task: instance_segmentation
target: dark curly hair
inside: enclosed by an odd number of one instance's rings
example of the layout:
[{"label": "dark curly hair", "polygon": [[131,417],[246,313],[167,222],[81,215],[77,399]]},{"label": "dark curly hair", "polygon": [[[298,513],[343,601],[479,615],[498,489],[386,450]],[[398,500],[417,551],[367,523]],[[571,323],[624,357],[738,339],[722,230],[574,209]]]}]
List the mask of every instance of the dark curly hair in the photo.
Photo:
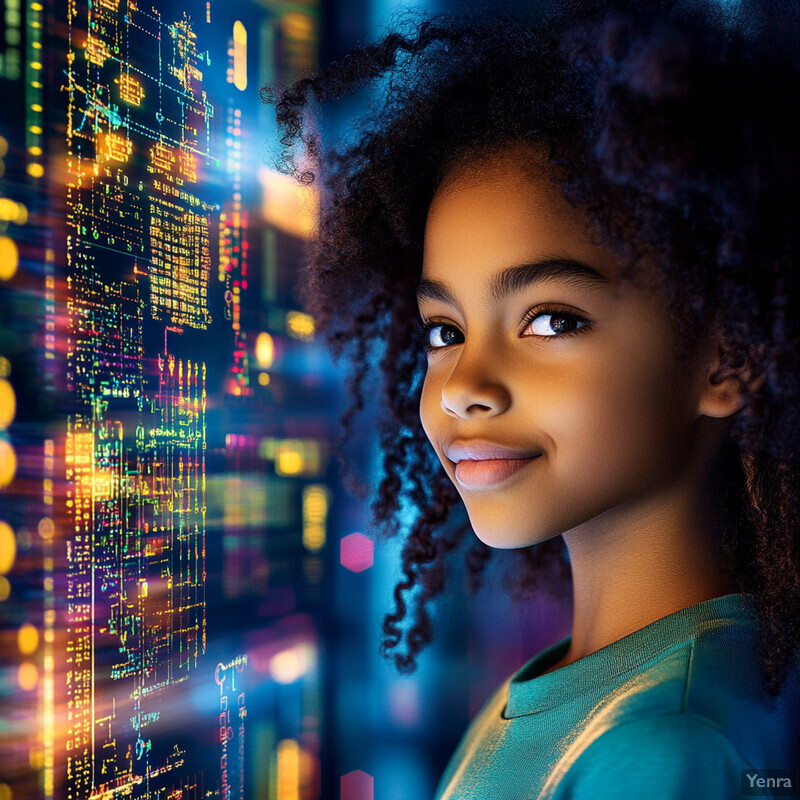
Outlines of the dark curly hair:
[{"label": "dark curly hair", "polygon": [[[724,500],[722,548],[734,578],[755,608],[764,687],[772,698],[780,693],[800,639],[800,473],[797,468],[800,438],[800,191],[798,88],[800,84],[799,11],[793,2],[655,2],[586,0],[556,3],[525,15],[492,10],[408,19],[392,33],[280,91],[264,86],[262,99],[275,104],[284,148],[280,168],[307,184],[323,174],[323,211],[299,292],[338,360],[344,353],[352,361],[352,403],[344,417],[343,440],[353,433],[374,362],[379,364],[388,416],[381,420],[382,476],[372,507],[374,524],[388,536],[408,527],[402,554],[403,579],[393,590],[397,610],[384,618],[383,655],[400,647],[407,593],[416,590],[413,624],[407,631],[407,653],[392,653],[398,669],[413,672],[416,655],[433,636],[427,604],[443,590],[446,558],[471,530],[458,494],[420,427],[419,403],[426,358],[415,340],[417,309],[414,293],[420,277],[426,212],[438,186],[452,166],[524,142],[546,147],[549,173],[567,201],[585,211],[601,241],[625,259],[629,276],[637,274],[644,258],[657,267],[659,282],[685,353],[717,324],[723,337],[723,370],[736,376],[747,396],[744,367],[763,380],[734,419],[720,458],[719,491]],[[355,144],[324,152],[309,116],[323,102],[357,91],[381,78],[381,102],[357,123]],[[562,536],[511,552],[515,562],[504,584],[519,598],[539,586],[558,591],[569,578],[569,562]],[[466,556],[472,590],[477,589],[492,549],[473,537]],[[302,142],[306,167],[299,167],[293,153]]]}]

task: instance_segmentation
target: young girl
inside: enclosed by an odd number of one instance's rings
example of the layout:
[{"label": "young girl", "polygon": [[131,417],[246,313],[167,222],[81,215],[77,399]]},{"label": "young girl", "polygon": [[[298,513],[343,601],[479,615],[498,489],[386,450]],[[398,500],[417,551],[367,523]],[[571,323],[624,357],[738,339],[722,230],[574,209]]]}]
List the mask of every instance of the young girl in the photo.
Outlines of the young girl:
[{"label": "young girl", "polygon": [[[276,104],[287,147],[301,136],[312,159],[321,149],[302,118],[310,96],[323,102],[386,75],[385,104],[361,125],[356,143],[328,156],[324,210],[305,284],[305,299],[337,356],[347,351],[354,364],[354,402],[344,421],[351,432],[373,359],[379,361],[389,416],[381,430],[384,472],[373,508],[376,524],[395,534],[401,509],[417,509],[403,551],[404,580],[394,590],[397,611],[384,620],[386,652],[401,645],[406,592],[420,588],[405,654],[393,653],[399,669],[408,670],[432,634],[426,604],[442,591],[445,557],[472,528],[468,565],[477,578],[494,548],[518,550],[520,589],[571,573],[574,615],[572,635],[535,656],[498,688],[473,720],[440,781],[436,799],[547,798],[722,798],[795,794],[800,764],[800,495],[800,269],[800,126],[797,121],[800,15],[790,2],[589,2],[555,5],[534,18],[484,14],[426,19],[407,35],[395,33],[283,91]],[[286,167],[307,183],[315,177],[287,156]],[[463,502],[469,524],[449,523]]]}]

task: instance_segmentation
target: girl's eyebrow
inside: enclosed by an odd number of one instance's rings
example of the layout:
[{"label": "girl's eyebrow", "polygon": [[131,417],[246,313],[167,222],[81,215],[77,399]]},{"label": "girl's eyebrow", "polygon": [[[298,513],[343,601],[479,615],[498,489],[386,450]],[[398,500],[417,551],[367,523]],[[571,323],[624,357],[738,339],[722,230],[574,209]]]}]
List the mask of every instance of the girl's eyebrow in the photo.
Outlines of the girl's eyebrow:
[{"label": "girl's eyebrow", "polygon": [[[613,281],[585,263],[573,259],[559,258],[550,258],[507,268],[491,279],[488,289],[490,298],[496,302],[535,283],[557,280],[575,288],[592,289],[609,287]],[[424,299],[437,300],[460,309],[460,305],[450,287],[444,282],[426,279],[421,279],[416,292],[417,303]]]}]

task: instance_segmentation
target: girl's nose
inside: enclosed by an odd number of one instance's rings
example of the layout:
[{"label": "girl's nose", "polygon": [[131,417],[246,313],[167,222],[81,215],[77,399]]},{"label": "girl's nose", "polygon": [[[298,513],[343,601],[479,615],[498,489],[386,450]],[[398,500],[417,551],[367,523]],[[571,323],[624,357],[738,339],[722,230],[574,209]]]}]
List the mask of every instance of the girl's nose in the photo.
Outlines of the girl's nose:
[{"label": "girl's nose", "polygon": [[492,416],[503,413],[510,406],[511,398],[508,389],[495,372],[497,363],[484,357],[468,358],[463,349],[461,355],[442,388],[441,408],[446,414],[466,419],[483,416]]}]

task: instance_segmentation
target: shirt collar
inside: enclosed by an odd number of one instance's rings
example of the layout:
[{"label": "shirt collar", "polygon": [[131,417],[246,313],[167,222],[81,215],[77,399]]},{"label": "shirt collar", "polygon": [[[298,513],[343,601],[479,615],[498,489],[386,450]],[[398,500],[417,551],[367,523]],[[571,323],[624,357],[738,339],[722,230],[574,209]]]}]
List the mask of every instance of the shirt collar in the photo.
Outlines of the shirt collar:
[{"label": "shirt collar", "polygon": [[541,673],[560,660],[568,651],[572,637],[568,636],[542,651],[513,674],[509,680],[508,700],[502,716],[507,719],[537,713],[555,707],[585,694],[596,695],[603,686],[629,671],[639,668],[648,661],[684,644],[702,629],[753,621],[753,612],[746,596],[741,593],[733,593],[694,604],[663,617],[571,663],[545,674]]}]

